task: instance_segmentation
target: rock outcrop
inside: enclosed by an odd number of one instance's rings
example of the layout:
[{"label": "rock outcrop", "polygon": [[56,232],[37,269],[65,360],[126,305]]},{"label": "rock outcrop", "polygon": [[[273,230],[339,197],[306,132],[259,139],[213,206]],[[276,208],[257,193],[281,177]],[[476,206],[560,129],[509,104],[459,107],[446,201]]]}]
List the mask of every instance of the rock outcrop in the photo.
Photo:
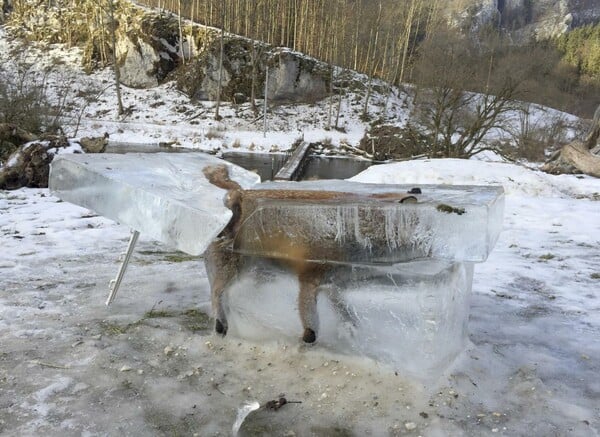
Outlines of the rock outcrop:
[{"label": "rock outcrop", "polygon": [[[274,48],[266,44],[233,35],[226,35],[224,43],[224,51],[221,99],[238,102],[247,100],[252,94],[251,89],[253,82],[256,96],[263,96],[266,71],[266,66],[269,67],[267,94],[268,100],[276,102],[309,102],[326,97],[329,84],[330,71],[328,65],[306,56],[283,48]],[[194,99],[205,100],[216,100],[218,91],[220,41],[216,36],[206,47],[203,52],[179,67],[173,74],[177,81],[178,88]]]},{"label": "rock outcrop", "polygon": [[[252,94],[251,89],[253,82],[256,96],[263,96],[266,66],[269,66],[267,97],[270,101],[301,102],[314,101],[326,96],[330,77],[329,68],[326,64],[301,54],[228,33],[224,38],[223,65],[221,76],[221,99],[229,101],[246,101]],[[184,53],[192,53],[192,57],[183,61],[179,58],[180,49],[175,40],[171,46],[165,35],[149,35],[155,41],[161,41],[162,47],[146,43],[139,39],[136,46],[132,47],[130,30],[127,36],[129,43],[120,43],[125,49],[118,55],[122,82],[130,86],[140,86],[143,82],[151,86],[160,82],[165,78],[174,78],[178,88],[192,98],[200,100],[216,100],[218,92],[220,44],[220,33],[215,29],[193,24],[193,28],[187,28],[185,34]],[[176,22],[159,26],[147,26],[152,29],[159,29],[163,34],[167,28],[177,33]],[[158,69],[152,66],[166,59],[170,60],[171,64]],[[146,22],[158,18],[165,20],[164,16],[152,18],[151,14],[145,17]],[[171,72],[164,73],[167,68],[171,68]]]},{"label": "rock outcrop", "polygon": [[595,0],[471,0],[466,2],[462,0],[451,0],[446,3],[448,17],[452,23],[466,31],[473,31],[487,25],[497,26],[506,30],[516,43],[525,43],[532,39],[541,40],[557,36],[573,28],[600,21],[600,2]]},{"label": "rock outcrop", "polygon": [[121,11],[122,15],[118,19],[116,52],[121,81],[124,85],[134,88],[150,88],[156,86],[164,80],[180,64],[178,26],[178,22],[175,16],[132,7]]},{"label": "rock outcrop", "polygon": [[330,69],[327,65],[305,56],[285,49],[274,49],[269,54],[269,74],[267,88],[268,98],[275,101],[316,101],[326,96],[330,75]]}]

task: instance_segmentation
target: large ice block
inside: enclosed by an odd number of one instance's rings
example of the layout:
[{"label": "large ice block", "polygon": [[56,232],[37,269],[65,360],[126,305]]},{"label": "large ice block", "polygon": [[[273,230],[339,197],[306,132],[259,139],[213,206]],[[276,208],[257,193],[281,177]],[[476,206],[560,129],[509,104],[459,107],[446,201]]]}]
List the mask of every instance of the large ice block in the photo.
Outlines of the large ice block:
[{"label": "large ice block", "polygon": [[[501,229],[504,196],[502,187],[422,185],[383,185],[341,181],[282,182],[259,184],[258,176],[209,155],[187,154],[60,155],[51,163],[50,190],[63,199],[86,207],[190,254],[200,255],[229,222],[233,214],[223,205],[225,191],[207,182],[201,170],[208,165],[228,165],[231,177],[245,189],[241,223],[229,249],[242,254],[240,264],[217,272],[229,275],[223,310],[229,327],[228,334],[255,340],[299,339],[303,329],[298,312],[298,272],[303,271],[305,261],[328,264],[325,275],[312,278],[319,287],[317,306],[319,323],[314,324],[319,344],[335,352],[367,356],[390,364],[408,374],[427,379],[434,377],[464,348],[474,262],[484,262],[494,245]],[[218,254],[206,259],[208,275],[213,282],[216,268],[223,267]],[[408,191],[415,192],[416,203],[399,202]],[[220,255],[229,261],[239,259],[226,252]],[[277,262],[291,259],[303,262]]]},{"label": "large ice block", "polygon": [[[390,365],[404,374],[413,376],[425,381],[435,379],[464,348],[467,337],[467,326],[473,270],[473,264],[428,260],[421,260],[387,266],[359,265],[340,265],[333,267],[321,284],[317,307],[320,327],[318,337],[319,345],[337,353],[365,356]],[[298,284],[296,277],[271,262],[248,256],[245,268],[237,281],[230,287],[225,296],[225,304],[229,326],[228,334],[256,341],[297,341],[302,329],[297,310]]]},{"label": "large ice block", "polygon": [[184,252],[194,255],[200,255],[228,223],[233,213],[223,205],[225,191],[209,183],[204,176],[202,170],[207,165],[228,165],[231,177],[246,189],[260,181],[257,175],[212,156],[200,153],[136,153],[132,154],[85,154],[59,155],[52,161],[49,182],[50,190],[61,199],[90,209],[106,217],[126,225],[144,235],[171,245]]},{"label": "large ice block", "polygon": [[286,259],[296,257],[299,252],[307,259],[314,261],[340,263],[394,263],[423,258],[430,258],[457,261],[481,262],[485,260],[495,244],[501,229],[504,199],[502,186],[459,186],[421,185],[417,203],[400,203],[389,198],[374,198],[385,193],[405,193],[415,187],[408,185],[385,185],[326,180],[322,181],[262,183],[251,190],[290,190],[342,192],[348,194],[332,200],[298,200],[287,197],[279,199],[257,199],[252,213],[242,224],[234,242],[234,250],[242,254]]}]

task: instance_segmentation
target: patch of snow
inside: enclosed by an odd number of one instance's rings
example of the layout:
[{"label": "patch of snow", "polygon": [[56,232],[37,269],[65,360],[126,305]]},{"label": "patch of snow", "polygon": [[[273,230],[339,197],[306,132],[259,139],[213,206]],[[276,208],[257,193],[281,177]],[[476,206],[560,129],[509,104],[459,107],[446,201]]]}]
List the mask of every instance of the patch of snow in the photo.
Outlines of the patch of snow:
[{"label": "patch of snow", "polygon": [[521,195],[541,197],[589,196],[600,193],[600,180],[591,177],[570,175],[554,176],[519,165],[499,162],[484,162],[477,160],[444,159],[408,161],[378,166],[372,166],[350,180],[367,183],[417,184],[484,185],[502,185],[507,195]]}]

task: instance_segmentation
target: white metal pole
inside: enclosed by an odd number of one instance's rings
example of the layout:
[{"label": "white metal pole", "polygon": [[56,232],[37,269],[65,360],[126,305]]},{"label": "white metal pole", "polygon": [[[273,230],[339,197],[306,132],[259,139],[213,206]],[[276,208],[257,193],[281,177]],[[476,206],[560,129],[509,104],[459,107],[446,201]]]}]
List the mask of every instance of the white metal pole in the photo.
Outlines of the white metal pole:
[{"label": "white metal pole", "polygon": [[139,231],[133,230],[130,238],[127,250],[125,254],[117,275],[115,279],[110,281],[110,292],[108,297],[106,301],[107,306],[111,304],[115,297],[119,288],[123,278],[139,236]]}]

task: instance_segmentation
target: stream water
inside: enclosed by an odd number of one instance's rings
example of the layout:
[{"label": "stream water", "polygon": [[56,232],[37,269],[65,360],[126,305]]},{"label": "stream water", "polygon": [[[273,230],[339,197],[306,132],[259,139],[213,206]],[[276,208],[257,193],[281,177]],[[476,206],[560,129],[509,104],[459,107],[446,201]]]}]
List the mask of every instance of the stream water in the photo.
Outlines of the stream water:
[{"label": "stream water", "polygon": [[[373,164],[371,161],[347,157],[326,157],[310,155],[302,175],[301,180],[314,179],[347,179],[361,172]],[[240,152],[226,152],[222,154],[222,159],[257,173],[263,181],[272,180],[289,157],[290,153],[262,153]],[[109,144],[106,150],[107,153],[156,153],[160,152],[177,153],[205,153],[189,149],[161,147],[157,145],[119,143],[117,144]]]}]

